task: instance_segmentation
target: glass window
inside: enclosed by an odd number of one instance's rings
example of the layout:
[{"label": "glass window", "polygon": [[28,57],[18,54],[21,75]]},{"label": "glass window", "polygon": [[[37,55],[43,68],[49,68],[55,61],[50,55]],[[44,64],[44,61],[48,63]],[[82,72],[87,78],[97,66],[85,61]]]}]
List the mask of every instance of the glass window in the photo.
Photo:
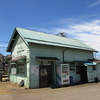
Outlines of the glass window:
[{"label": "glass window", "polygon": [[41,70],[41,76],[47,76],[48,72],[47,74],[47,68],[45,67],[41,67],[40,72]]},{"label": "glass window", "polygon": [[11,64],[11,74],[16,74],[16,64]]},{"label": "glass window", "polygon": [[11,68],[16,68],[16,64],[11,64]]},{"label": "glass window", "polygon": [[25,68],[24,64],[19,64],[18,67],[18,73],[24,73],[25,71],[24,66]]},{"label": "glass window", "polygon": [[74,62],[67,62],[68,65],[69,63],[70,68],[70,72],[75,72],[75,67]]},{"label": "glass window", "polygon": [[95,70],[96,70],[96,66],[92,66],[92,69]]},{"label": "glass window", "polygon": [[74,62],[70,62],[70,72],[75,72]]}]

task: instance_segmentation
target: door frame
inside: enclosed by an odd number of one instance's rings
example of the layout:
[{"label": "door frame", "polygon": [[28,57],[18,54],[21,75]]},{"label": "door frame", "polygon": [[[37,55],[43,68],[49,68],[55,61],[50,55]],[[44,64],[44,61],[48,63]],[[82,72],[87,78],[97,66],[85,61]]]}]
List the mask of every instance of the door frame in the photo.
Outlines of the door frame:
[{"label": "door frame", "polygon": [[[42,88],[41,85],[41,66],[43,66],[46,67],[44,66],[48,67],[52,67],[52,84],[53,86],[54,76],[53,78],[54,74],[54,65],[40,65],[39,68],[39,87]],[[48,84],[47,87],[49,86]]]},{"label": "door frame", "polygon": [[81,82],[88,83],[88,79],[87,70],[87,66],[81,65],[80,66],[80,72]]}]

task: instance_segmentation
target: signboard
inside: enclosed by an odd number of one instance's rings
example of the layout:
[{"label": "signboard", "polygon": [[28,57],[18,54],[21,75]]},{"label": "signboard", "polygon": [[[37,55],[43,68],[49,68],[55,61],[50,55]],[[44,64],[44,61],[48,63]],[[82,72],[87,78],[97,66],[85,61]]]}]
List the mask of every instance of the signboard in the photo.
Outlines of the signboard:
[{"label": "signboard", "polygon": [[43,61],[43,65],[50,65],[52,63],[49,61]]}]

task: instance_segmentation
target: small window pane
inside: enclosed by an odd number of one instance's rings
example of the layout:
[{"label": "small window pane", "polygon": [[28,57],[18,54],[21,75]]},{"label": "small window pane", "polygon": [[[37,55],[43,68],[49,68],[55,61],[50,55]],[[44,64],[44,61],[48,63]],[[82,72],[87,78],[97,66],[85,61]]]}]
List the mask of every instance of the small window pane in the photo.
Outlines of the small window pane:
[{"label": "small window pane", "polygon": [[70,72],[75,72],[74,62],[70,62]]},{"label": "small window pane", "polygon": [[76,66],[76,74],[80,74],[80,66]]},{"label": "small window pane", "polygon": [[11,64],[11,74],[16,74],[16,64]]},{"label": "small window pane", "polygon": [[66,64],[69,64],[70,72],[75,72],[75,66],[74,62],[66,62]]},{"label": "small window pane", "polygon": [[45,67],[46,68],[42,67],[40,70],[41,72],[41,76],[47,76],[48,72],[47,74],[47,68]]},{"label": "small window pane", "polygon": [[24,73],[24,64],[19,64],[18,67],[18,73]]},{"label": "small window pane", "polygon": [[11,64],[11,68],[16,68],[16,64]]},{"label": "small window pane", "polygon": [[92,69],[95,70],[96,70],[96,66],[92,66]]}]

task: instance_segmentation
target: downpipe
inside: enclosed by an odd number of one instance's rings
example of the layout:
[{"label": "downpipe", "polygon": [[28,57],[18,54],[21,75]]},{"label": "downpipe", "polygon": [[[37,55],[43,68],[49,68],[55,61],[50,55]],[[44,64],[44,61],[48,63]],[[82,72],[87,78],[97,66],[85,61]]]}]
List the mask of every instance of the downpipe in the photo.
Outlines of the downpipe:
[{"label": "downpipe", "polygon": [[66,49],[62,51],[62,53],[63,63],[65,63],[64,58],[64,53],[67,49],[66,47]]}]

